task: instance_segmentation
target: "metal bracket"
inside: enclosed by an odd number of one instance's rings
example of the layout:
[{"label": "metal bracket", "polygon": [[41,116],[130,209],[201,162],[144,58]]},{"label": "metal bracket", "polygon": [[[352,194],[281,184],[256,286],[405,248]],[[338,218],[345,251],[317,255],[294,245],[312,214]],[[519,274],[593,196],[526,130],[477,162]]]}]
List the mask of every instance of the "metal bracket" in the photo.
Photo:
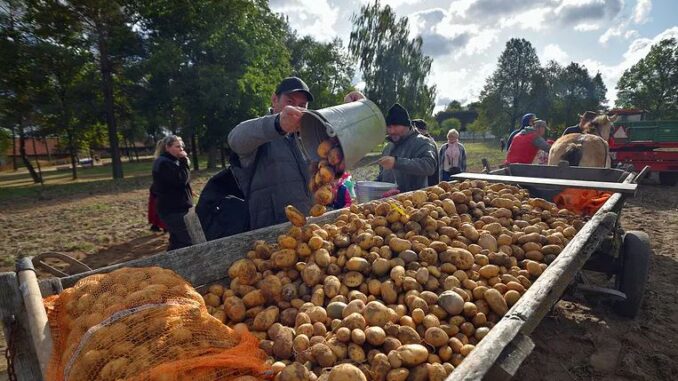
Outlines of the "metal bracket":
[{"label": "metal bracket", "polygon": [[504,349],[488,372],[484,377],[483,380],[501,381],[511,379],[515,374],[520,366],[536,346],[529,336],[519,333],[515,337]]}]

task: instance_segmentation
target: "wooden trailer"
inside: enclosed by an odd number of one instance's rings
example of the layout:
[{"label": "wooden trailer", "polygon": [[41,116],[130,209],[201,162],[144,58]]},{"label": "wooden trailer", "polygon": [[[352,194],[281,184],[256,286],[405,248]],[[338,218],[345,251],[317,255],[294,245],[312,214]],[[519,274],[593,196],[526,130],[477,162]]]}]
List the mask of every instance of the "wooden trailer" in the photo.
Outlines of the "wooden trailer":
[{"label": "wooden trailer", "polygon": [[[585,284],[577,286],[586,291],[602,292],[616,299],[619,312],[632,317],[640,307],[647,274],[650,252],[647,235],[640,232],[623,232],[619,225],[619,218],[625,199],[635,193],[638,174],[617,169],[581,168],[569,168],[527,165],[512,165],[491,174],[459,174],[458,179],[471,178],[518,184],[528,189],[533,196],[549,198],[564,187],[603,189],[615,192],[590,220],[584,226],[520,299],[491,330],[447,380],[505,380],[513,376],[522,362],[535,347],[529,336],[568,287],[578,279],[577,275],[583,268],[603,272],[615,276],[615,290]],[[291,227],[289,222],[153,256],[74,275],[39,281],[39,293],[33,292],[23,279],[30,271],[0,273],[0,318],[10,350],[11,370],[19,381],[42,380],[41,364],[50,353],[49,330],[44,319],[39,317],[41,304],[40,298],[56,294],[73,285],[80,279],[94,273],[107,272],[123,267],[137,267],[158,266],[175,271],[200,290],[210,284],[227,281],[227,270],[232,262],[244,256],[255,240],[273,241]],[[309,221],[321,224],[332,221],[338,212],[335,211]],[[25,260],[20,266],[30,267],[30,260]]]}]

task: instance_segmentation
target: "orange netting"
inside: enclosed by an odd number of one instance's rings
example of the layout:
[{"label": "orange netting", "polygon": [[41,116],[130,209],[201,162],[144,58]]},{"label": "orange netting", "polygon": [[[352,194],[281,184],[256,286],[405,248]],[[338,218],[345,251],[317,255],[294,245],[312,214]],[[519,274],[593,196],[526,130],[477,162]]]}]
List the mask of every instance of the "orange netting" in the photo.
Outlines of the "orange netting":
[{"label": "orange netting", "polygon": [[554,201],[559,208],[563,208],[582,215],[589,216],[595,214],[598,209],[608,200],[612,193],[586,189],[567,188],[554,197]]},{"label": "orange netting", "polygon": [[187,282],[170,270],[154,267],[150,268],[123,268],[110,273],[93,275],[83,279],[57,296],[45,299],[53,340],[53,352],[47,373],[47,380],[70,381],[98,380],[105,381],[178,381],[182,380],[199,381],[230,380],[245,375],[262,376],[267,369],[265,362],[266,356],[258,347],[258,341],[252,334],[231,329],[209,314],[202,298]]}]

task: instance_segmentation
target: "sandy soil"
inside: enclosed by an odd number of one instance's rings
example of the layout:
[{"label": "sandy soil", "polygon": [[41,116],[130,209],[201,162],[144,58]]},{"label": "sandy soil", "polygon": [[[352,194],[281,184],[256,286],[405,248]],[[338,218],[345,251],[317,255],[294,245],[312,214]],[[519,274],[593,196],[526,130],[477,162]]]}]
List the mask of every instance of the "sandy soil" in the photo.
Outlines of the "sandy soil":
[{"label": "sandy soil", "polygon": [[[678,237],[678,187],[669,188],[656,185],[644,185],[637,197],[627,202],[622,214],[623,228],[642,230],[650,235],[654,252],[642,312],[636,320],[623,319],[614,314],[610,306],[603,301],[593,302],[576,295],[558,303],[532,335],[537,347],[523,365],[515,379],[522,380],[673,380],[678,372],[678,296],[678,254],[675,249],[675,241]],[[29,208],[25,205],[5,206],[0,214],[0,239],[3,243],[0,259],[15,255],[19,250],[31,252],[50,251],[62,251],[80,259],[92,267],[121,262],[163,251],[166,246],[166,235],[149,232],[145,217],[147,186],[143,184],[138,189],[125,192],[72,197],[62,200],[41,201]],[[0,359],[0,381],[6,380],[4,359]],[[11,268],[10,263],[0,264],[0,272]],[[4,354],[4,341],[0,333],[0,354]],[[205,179],[198,179],[196,188],[200,188]]]}]

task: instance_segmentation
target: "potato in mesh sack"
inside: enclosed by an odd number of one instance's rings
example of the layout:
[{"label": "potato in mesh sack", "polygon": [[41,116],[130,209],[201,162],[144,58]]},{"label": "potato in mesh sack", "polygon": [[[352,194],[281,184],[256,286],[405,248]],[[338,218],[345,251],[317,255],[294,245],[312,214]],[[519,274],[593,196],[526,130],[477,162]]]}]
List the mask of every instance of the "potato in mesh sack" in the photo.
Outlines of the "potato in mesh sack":
[{"label": "potato in mesh sack", "polygon": [[47,380],[80,381],[84,380],[119,381],[174,381],[185,380],[198,381],[233,380],[245,375],[263,377],[266,370],[265,355],[258,347],[258,340],[248,332],[229,328],[209,314],[202,298],[188,283],[172,271],[156,267],[148,268],[123,268],[110,273],[93,275],[79,281],[76,285],[45,301],[54,342],[54,347],[47,374]]}]

